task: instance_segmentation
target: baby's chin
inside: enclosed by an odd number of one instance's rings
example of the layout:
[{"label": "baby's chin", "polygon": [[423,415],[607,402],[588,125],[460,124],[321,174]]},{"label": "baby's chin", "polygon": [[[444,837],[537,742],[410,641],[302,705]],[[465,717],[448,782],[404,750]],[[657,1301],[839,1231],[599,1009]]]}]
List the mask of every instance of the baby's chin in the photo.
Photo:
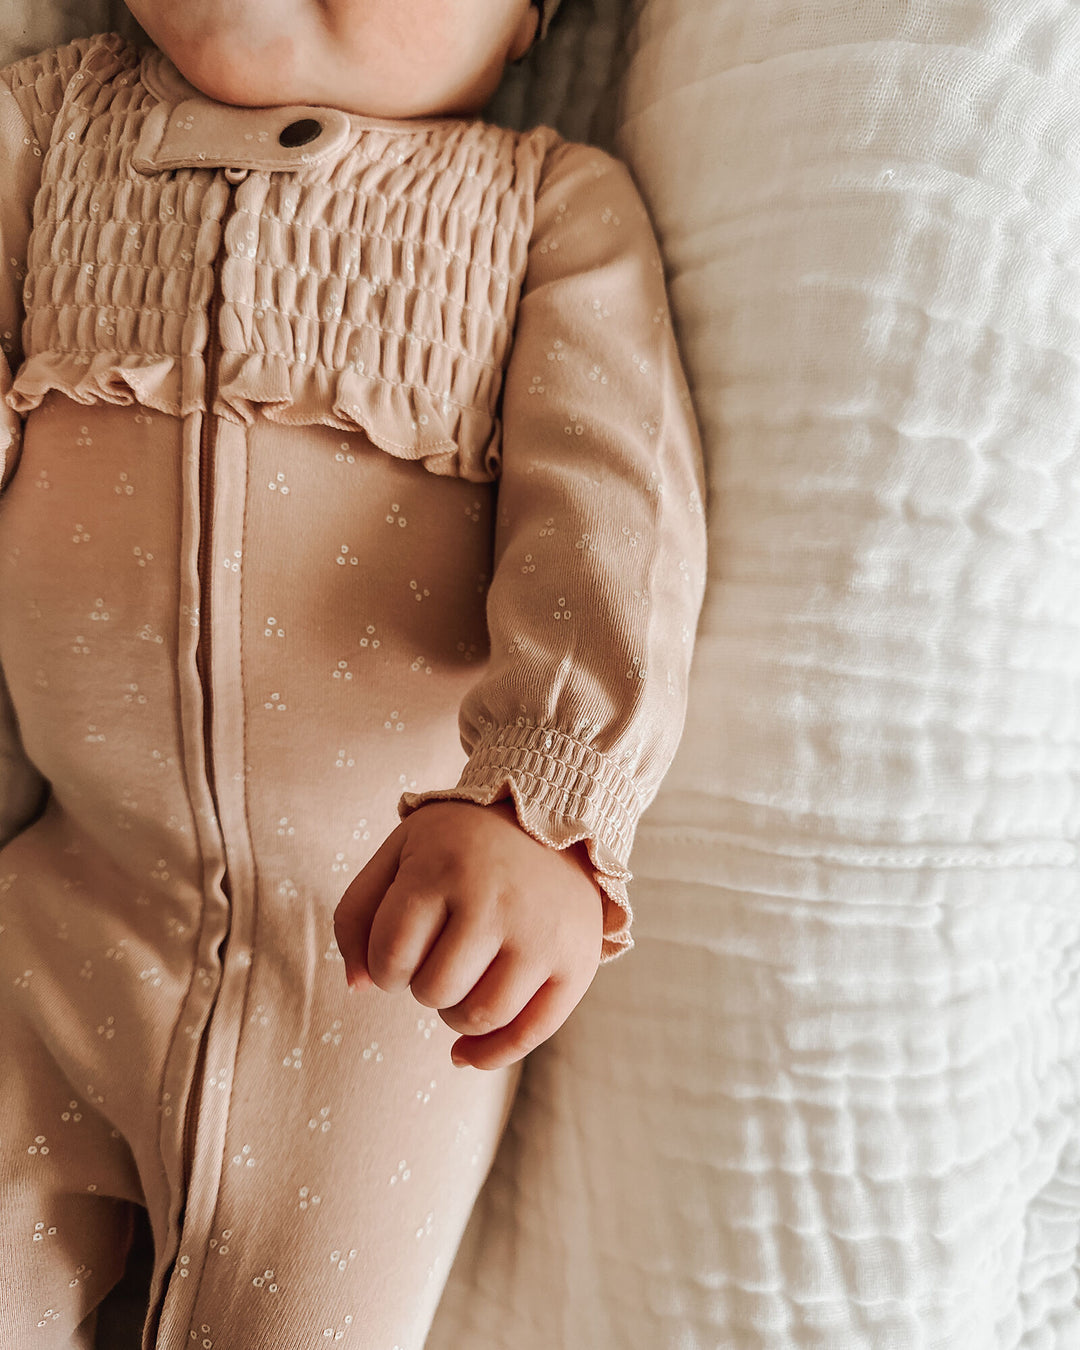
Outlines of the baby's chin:
[{"label": "baby's chin", "polygon": [[334,79],[336,73],[323,68],[310,69],[290,36],[274,37],[247,59],[239,60],[216,43],[165,52],[186,80],[205,96],[219,102],[242,107],[268,107],[286,105],[326,106],[367,117],[395,119],[477,115],[483,106],[487,90],[472,90],[468,96],[455,99],[434,95],[426,100],[415,84],[409,89],[402,80],[397,89],[357,72],[348,79]]}]

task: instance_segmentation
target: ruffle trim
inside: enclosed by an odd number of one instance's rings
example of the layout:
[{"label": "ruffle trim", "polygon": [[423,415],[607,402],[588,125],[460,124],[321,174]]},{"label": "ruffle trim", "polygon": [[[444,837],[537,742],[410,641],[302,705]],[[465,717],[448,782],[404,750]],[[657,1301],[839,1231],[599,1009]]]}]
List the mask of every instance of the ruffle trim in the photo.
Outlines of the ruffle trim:
[{"label": "ruffle trim", "polygon": [[638,815],[636,790],[632,782],[613,761],[563,733],[544,727],[504,727],[494,740],[477,747],[454,788],[402,793],[397,806],[401,821],[424,803],[435,800],[464,800],[484,806],[511,797],[520,826],[539,842],[560,850],[584,840],[597,883],[604,894],[603,938],[600,965],[607,964],[634,948],[631,930],[633,915],[626,888],[633,875],[626,865]]},{"label": "ruffle trim", "polygon": [[[501,468],[501,422],[482,410],[456,407],[452,421],[440,400],[422,388],[396,384],[352,370],[290,364],[282,356],[222,354],[219,364],[219,381],[212,411],[227,420],[250,425],[260,413],[268,420],[291,426],[324,425],[366,436],[376,447],[397,458],[420,461],[430,473],[478,482],[494,482]],[[47,392],[54,390],[85,406],[100,402],[126,406],[136,403],[176,417],[204,409],[202,359],[100,353],[87,360],[63,353],[43,352],[30,356],[18,371],[4,402],[15,412],[24,415],[39,406]]]}]

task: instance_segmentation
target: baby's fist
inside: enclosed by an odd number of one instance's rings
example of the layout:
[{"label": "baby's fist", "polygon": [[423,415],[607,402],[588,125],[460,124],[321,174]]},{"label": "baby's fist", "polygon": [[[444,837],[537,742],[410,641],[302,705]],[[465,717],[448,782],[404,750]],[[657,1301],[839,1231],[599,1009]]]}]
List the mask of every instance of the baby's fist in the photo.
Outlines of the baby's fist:
[{"label": "baby's fist", "polygon": [[485,806],[457,800],[434,800],[423,804],[398,825],[350,884],[334,914],[335,933],[351,986],[370,981],[388,993],[410,987],[417,1002],[438,1010],[440,1018],[463,1037],[453,1046],[454,1061],[492,1070],[515,1063],[560,1028],[588,989],[600,962],[604,903],[583,841],[561,851],[536,841],[519,826],[512,800]]}]

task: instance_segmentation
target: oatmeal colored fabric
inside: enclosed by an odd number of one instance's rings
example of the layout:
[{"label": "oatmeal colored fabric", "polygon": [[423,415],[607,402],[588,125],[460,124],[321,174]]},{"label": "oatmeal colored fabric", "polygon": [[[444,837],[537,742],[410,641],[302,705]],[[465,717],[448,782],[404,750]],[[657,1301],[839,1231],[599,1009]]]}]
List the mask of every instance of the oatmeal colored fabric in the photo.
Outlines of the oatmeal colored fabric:
[{"label": "oatmeal colored fabric", "polygon": [[[0,853],[2,1007],[20,1092],[4,1100],[3,1288],[19,1290],[3,1334],[55,1347],[78,1344],[116,1269],[132,1202],[148,1206],[157,1256],[145,1345],[310,1343],[312,1318],[353,1345],[419,1345],[505,1121],[518,1074],[450,1070],[448,1028],[405,995],[346,996],[330,918],[343,889],[398,820],[430,797],[513,798],[524,829],[557,848],[585,838],[605,897],[604,962],[629,949],[628,863],[638,816],[653,798],[678,742],[704,571],[701,458],[650,226],[628,172],[608,156],[540,130],[524,134],[451,118],[395,125],[318,109],[235,110],[202,98],[161,58],[105,34],[21,62],[3,73],[2,334],[9,366],[0,533],[4,847]],[[307,116],[321,122],[316,142],[286,150],[278,133]]]}]

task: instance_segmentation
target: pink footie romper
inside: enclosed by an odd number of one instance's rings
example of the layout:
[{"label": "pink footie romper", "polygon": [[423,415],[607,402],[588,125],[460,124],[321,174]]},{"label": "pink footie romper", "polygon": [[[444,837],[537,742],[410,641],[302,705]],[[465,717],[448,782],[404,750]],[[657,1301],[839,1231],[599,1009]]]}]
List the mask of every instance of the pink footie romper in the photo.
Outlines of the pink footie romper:
[{"label": "pink footie romper", "polygon": [[408,992],[347,992],[331,916],[347,885],[400,820],[427,799],[513,800],[523,828],[556,849],[585,838],[604,897],[604,962],[630,949],[627,863],[635,829],[677,750],[705,573],[702,458],[651,225],[628,171],[610,156],[543,128],[523,133],[460,117],[389,123],[320,107],[233,108],[200,96],[160,53],[104,33],[19,62],[0,73],[0,393],[0,1348],[58,1350],[92,1346],[100,1301],[122,1275],[137,1206],[147,1213],[155,1259],[142,1347],[166,1350],[420,1350],[509,1113],[521,1070],[455,1070],[448,1059],[456,1034]]}]

